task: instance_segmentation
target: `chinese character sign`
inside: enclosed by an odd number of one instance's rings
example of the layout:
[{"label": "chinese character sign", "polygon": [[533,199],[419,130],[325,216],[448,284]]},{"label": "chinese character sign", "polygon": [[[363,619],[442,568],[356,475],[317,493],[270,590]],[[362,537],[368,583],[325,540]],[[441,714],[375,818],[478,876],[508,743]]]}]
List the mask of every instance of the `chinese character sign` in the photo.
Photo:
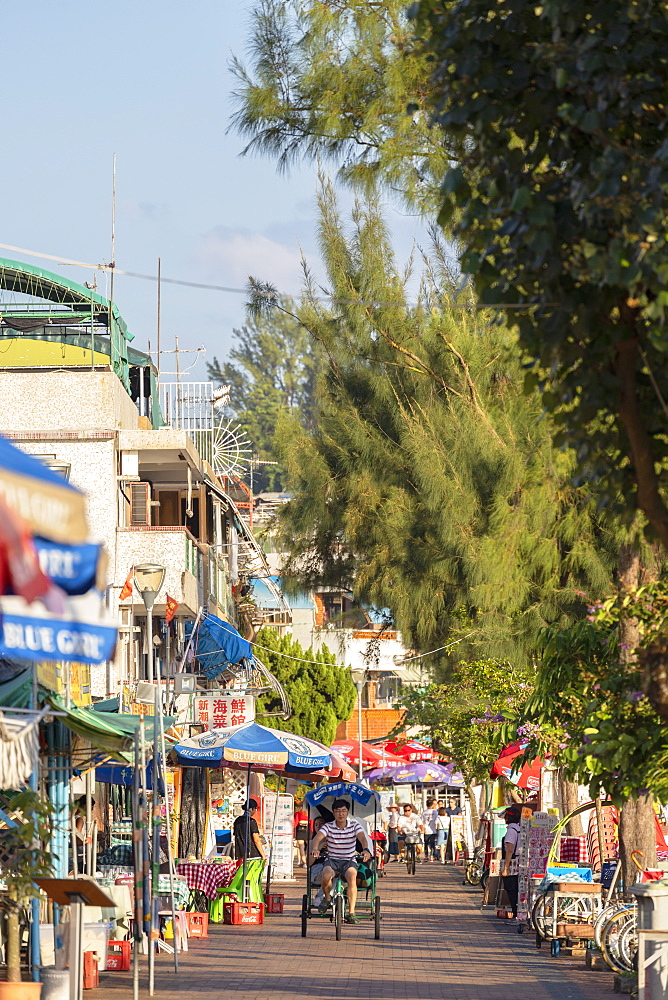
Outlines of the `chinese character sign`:
[{"label": "chinese character sign", "polygon": [[194,721],[208,727],[210,729],[222,729],[250,722],[255,719],[255,699],[251,696],[236,695],[232,696],[205,695],[195,697],[194,708]]}]

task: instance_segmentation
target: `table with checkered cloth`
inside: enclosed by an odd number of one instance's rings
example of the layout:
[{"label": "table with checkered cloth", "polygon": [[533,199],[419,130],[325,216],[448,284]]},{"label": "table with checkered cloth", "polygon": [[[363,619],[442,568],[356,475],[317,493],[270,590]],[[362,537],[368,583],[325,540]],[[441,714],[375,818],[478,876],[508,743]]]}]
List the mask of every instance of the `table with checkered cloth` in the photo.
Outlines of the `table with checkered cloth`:
[{"label": "table with checkered cloth", "polygon": [[588,862],[587,839],[583,834],[582,836],[566,836],[561,838],[560,849],[560,862],[567,863],[585,864]]},{"label": "table with checkered cloth", "polygon": [[177,865],[177,872],[185,878],[189,888],[202,891],[209,900],[216,897],[218,888],[223,888],[229,885],[238,866],[237,862],[229,858],[224,857],[216,862],[183,862]]}]

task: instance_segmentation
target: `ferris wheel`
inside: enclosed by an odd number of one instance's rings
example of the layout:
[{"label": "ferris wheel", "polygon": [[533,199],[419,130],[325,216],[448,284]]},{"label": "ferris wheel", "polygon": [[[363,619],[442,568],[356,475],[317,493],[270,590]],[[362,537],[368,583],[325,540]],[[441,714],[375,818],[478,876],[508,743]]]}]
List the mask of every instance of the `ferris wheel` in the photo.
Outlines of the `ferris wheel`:
[{"label": "ferris wheel", "polygon": [[215,473],[219,476],[237,477],[241,478],[250,467],[252,452],[252,445],[244,430],[231,418],[226,420],[223,416],[213,428],[212,455],[212,465]]}]

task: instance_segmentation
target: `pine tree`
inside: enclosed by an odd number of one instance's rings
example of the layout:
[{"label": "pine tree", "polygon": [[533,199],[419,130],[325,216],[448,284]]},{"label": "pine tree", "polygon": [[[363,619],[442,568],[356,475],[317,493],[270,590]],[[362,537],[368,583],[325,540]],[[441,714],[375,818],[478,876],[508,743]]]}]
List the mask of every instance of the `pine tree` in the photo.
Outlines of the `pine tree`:
[{"label": "pine tree", "polygon": [[[279,416],[285,411],[295,413],[307,428],[313,421],[313,396],[317,362],[316,345],[300,323],[290,315],[291,305],[290,300],[283,300],[283,309],[263,314],[248,314],[246,325],[233,331],[234,344],[229,353],[230,360],[221,364],[216,357],[207,365],[209,378],[217,383],[230,385],[230,409],[253,446],[254,457],[262,462],[275,463],[274,436]],[[254,489],[256,493],[266,490],[282,491],[286,472],[280,464],[259,464],[259,470],[254,473]]]},{"label": "pine tree", "polygon": [[[342,182],[370,191],[380,181],[387,191],[410,204],[436,206],[439,182],[450,161],[440,134],[430,128],[429,117],[422,109],[429,92],[430,66],[414,42],[412,24],[407,20],[405,0],[286,0],[258,0],[251,12],[248,68],[237,57],[231,66],[239,81],[233,125],[249,141],[244,152],[262,152],[276,157],[280,169],[302,159],[333,163]],[[409,103],[417,109],[409,115]]]},{"label": "pine tree", "polygon": [[615,559],[615,537],[609,523],[597,512],[590,486],[573,486],[574,455],[552,447],[550,419],[543,412],[539,394],[523,395],[523,372],[515,335],[454,288],[444,247],[437,242],[425,258],[417,304],[409,304],[406,282],[394,263],[390,240],[376,201],[355,208],[353,233],[346,235],[331,185],[324,184],[320,199],[320,243],[336,305],[325,307],[310,284],[296,313],[322,348],[326,366],[318,382],[316,427],[308,434],[284,419],[279,435],[295,498],[283,512],[283,534],[291,556],[285,570],[308,586],[326,583],[353,588],[357,597],[378,607],[389,607],[407,642],[424,651],[456,637],[475,632],[467,642],[475,654],[526,662],[531,656],[537,630],[544,625],[566,625],[585,614],[585,592],[591,599],[609,591]]}]

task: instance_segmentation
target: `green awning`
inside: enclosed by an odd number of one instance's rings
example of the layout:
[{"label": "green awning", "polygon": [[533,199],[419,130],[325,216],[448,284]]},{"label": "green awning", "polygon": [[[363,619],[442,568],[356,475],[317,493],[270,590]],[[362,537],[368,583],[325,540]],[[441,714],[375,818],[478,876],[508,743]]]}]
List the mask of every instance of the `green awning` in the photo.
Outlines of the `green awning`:
[{"label": "green awning", "polygon": [[117,756],[132,750],[132,739],[127,730],[118,726],[112,718],[113,713],[96,713],[87,708],[75,707],[66,708],[64,702],[56,695],[52,694],[49,699],[50,704],[60,712],[64,712],[63,722],[69,729],[88,741],[97,748],[123,761],[128,759],[124,756]]},{"label": "green awning", "polygon": [[0,707],[26,708],[29,704],[32,690],[32,668],[28,668],[7,681],[0,683]]}]

